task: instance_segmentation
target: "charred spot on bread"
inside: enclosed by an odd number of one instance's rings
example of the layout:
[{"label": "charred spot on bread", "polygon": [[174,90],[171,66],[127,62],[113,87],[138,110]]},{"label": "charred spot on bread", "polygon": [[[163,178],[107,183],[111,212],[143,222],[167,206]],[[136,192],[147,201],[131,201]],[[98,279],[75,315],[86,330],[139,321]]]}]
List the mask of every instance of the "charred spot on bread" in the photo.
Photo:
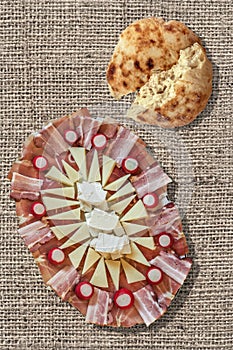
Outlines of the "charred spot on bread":
[{"label": "charred spot on bread", "polygon": [[152,69],[154,66],[154,62],[152,58],[149,58],[146,63],[147,67],[150,69]]},{"label": "charred spot on bread", "polygon": [[116,71],[116,67],[114,63],[111,63],[108,70],[107,75],[107,79],[110,80],[114,79],[114,75]]}]

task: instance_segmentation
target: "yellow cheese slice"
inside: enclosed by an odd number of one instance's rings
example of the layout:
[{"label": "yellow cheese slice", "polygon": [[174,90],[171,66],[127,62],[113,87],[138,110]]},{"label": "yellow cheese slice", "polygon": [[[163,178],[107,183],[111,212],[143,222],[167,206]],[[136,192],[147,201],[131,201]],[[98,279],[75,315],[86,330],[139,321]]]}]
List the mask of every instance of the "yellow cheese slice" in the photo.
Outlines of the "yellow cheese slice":
[{"label": "yellow cheese slice", "polygon": [[117,291],[119,289],[119,285],[120,271],[120,265],[121,265],[120,261],[106,260],[105,262],[111,277],[114,285]]},{"label": "yellow cheese slice", "polygon": [[51,227],[50,228],[55,235],[59,240],[65,237],[77,229],[84,224],[83,223],[83,222],[79,223],[65,225],[62,225]]},{"label": "yellow cheese slice", "polygon": [[129,181],[127,184],[123,186],[120,190],[115,193],[110,197],[109,196],[108,201],[111,201],[125,195],[130,194],[134,192],[135,192],[135,190],[131,183]]},{"label": "yellow cheese slice", "polygon": [[102,256],[95,251],[95,250],[90,247],[89,247],[85,261],[82,273],[83,274],[89,270],[101,257]]},{"label": "yellow cheese slice", "polygon": [[102,186],[105,186],[115,166],[116,162],[111,158],[107,156],[103,155],[103,159],[102,176]]},{"label": "yellow cheese slice", "polygon": [[126,233],[130,236],[148,229],[150,228],[147,226],[136,224],[124,222],[122,222],[122,226],[123,226]]},{"label": "yellow cheese slice", "polygon": [[43,196],[42,199],[43,202],[45,206],[47,211],[55,209],[64,208],[70,206],[79,205],[79,202],[77,201],[65,199],[57,198],[47,197]]},{"label": "yellow cheese slice", "polygon": [[123,200],[118,202],[110,207],[110,209],[115,211],[116,213],[121,214],[130,203],[136,196],[137,195],[132,195],[134,196],[131,196]]},{"label": "yellow cheese slice", "polygon": [[150,264],[135,243],[131,242],[131,253],[126,255],[126,257],[130,259],[140,263],[147,266],[150,266]]},{"label": "yellow cheese slice", "polygon": [[151,250],[154,250],[155,248],[154,238],[152,237],[131,237],[130,240],[138,244]]},{"label": "yellow cheese slice", "polygon": [[52,220],[80,220],[80,208],[78,208],[76,209],[60,213],[47,217],[47,219]]},{"label": "yellow cheese slice", "polygon": [[59,170],[54,166],[52,166],[50,170],[47,172],[45,176],[48,178],[49,178],[60,183],[62,183],[68,186],[72,186],[73,184],[71,180],[67,177]]},{"label": "yellow cheese slice", "polygon": [[78,268],[84,255],[89,244],[89,242],[87,242],[83,244],[69,254],[69,257],[73,266],[76,268]]},{"label": "yellow cheese slice", "polygon": [[101,181],[101,178],[99,165],[98,154],[96,150],[95,149],[91,165],[89,172],[88,178],[88,182],[92,182]]},{"label": "yellow cheese slice", "polygon": [[71,246],[77,243],[82,242],[88,239],[90,239],[90,236],[88,228],[86,223],[82,223],[84,224],[75,232],[74,233],[60,248],[63,249]]},{"label": "yellow cheese slice", "polygon": [[108,283],[104,258],[102,257],[97,266],[94,273],[91,278],[90,283],[98,287],[106,288],[108,287]]},{"label": "yellow cheese slice", "polygon": [[116,191],[125,183],[128,178],[129,178],[130,174],[129,174],[127,175],[126,175],[120,178],[104,187],[106,189],[104,190]]},{"label": "yellow cheese slice", "polygon": [[75,161],[79,168],[79,172],[80,178],[82,178],[85,180],[87,180],[87,176],[86,159],[86,152],[85,148],[79,147],[71,147],[70,150],[71,154],[73,157]]},{"label": "yellow cheese slice", "polygon": [[145,280],[146,279],[145,276],[136,269],[131,265],[128,263],[123,259],[121,259],[121,263],[123,267],[123,269],[125,273],[127,281],[129,284]]},{"label": "yellow cheese slice", "polygon": [[148,215],[143,203],[140,199],[124,216],[125,217],[121,218],[121,221],[129,221],[138,219],[147,217]]},{"label": "yellow cheese slice", "polygon": [[71,182],[74,183],[78,181],[80,176],[78,171],[76,170],[66,162],[63,159],[62,162],[63,165],[67,175]]},{"label": "yellow cheese slice", "polygon": [[75,197],[75,192],[74,187],[63,187],[61,188],[55,188],[43,190],[41,190],[41,194],[43,195],[46,194],[60,196],[64,197],[73,198]]}]

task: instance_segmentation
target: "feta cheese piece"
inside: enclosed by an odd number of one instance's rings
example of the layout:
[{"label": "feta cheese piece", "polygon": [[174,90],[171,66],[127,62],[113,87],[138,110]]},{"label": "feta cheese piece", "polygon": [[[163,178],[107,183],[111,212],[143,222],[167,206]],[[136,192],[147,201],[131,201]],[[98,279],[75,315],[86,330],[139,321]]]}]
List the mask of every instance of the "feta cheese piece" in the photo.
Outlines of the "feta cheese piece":
[{"label": "feta cheese piece", "polygon": [[83,181],[85,182],[79,183],[77,184],[78,192],[78,196],[79,200],[83,201],[90,205],[100,205],[103,201],[104,203],[107,193],[107,192],[103,190],[101,184],[97,182],[95,182],[91,183]]},{"label": "feta cheese piece", "polygon": [[112,253],[124,253],[124,251],[130,251],[131,253],[128,237],[125,235],[121,237],[116,236],[112,234],[110,234],[100,233],[96,241],[95,242],[95,250],[99,252]]},{"label": "feta cheese piece", "polygon": [[88,225],[89,226],[100,231],[111,232],[117,225],[119,221],[119,217],[114,213],[116,212],[106,212],[96,208],[94,208],[90,214],[86,216],[86,220]]}]

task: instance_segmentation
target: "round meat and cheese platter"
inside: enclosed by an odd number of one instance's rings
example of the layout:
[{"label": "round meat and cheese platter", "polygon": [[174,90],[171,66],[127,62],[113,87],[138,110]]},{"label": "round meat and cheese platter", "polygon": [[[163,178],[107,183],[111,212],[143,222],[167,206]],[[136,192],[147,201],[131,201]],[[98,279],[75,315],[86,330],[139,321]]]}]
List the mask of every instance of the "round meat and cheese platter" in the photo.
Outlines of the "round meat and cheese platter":
[{"label": "round meat and cheese platter", "polygon": [[130,327],[140,323],[148,326],[164,314],[184,281],[191,267],[191,259],[187,257],[188,248],[177,206],[167,198],[167,186],[171,181],[157,161],[148,151],[144,142],[133,132],[112,120],[91,117],[87,109],[83,108],[71,115],[52,121],[41,130],[31,135],[24,145],[21,158],[13,164],[8,176],[11,181],[11,196],[16,202],[16,212],[19,219],[19,233],[32,254],[38,266],[45,284],[53,289],[62,300],[67,301],[83,314],[86,322],[115,327]]}]

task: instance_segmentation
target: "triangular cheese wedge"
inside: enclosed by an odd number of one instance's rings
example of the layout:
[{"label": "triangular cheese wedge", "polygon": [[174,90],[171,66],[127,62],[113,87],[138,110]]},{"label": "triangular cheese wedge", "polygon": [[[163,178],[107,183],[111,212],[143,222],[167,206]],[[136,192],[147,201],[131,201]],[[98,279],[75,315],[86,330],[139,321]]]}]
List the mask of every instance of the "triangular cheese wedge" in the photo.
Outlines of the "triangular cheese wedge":
[{"label": "triangular cheese wedge", "polygon": [[82,242],[90,238],[90,236],[88,228],[86,223],[82,223],[84,224],[75,232],[74,233],[60,248],[63,249],[71,246],[77,243]]},{"label": "triangular cheese wedge", "polygon": [[125,217],[121,218],[121,221],[129,221],[138,219],[147,217],[148,215],[147,211],[146,210],[142,201],[140,200],[123,216]]},{"label": "triangular cheese wedge", "polygon": [[122,226],[123,226],[126,233],[130,236],[148,229],[150,228],[147,226],[136,224],[124,222],[122,222]]},{"label": "triangular cheese wedge", "polygon": [[130,240],[138,244],[151,250],[154,250],[155,248],[154,238],[152,237],[131,237]]},{"label": "triangular cheese wedge", "polygon": [[110,197],[109,197],[107,201],[111,201],[118,198],[134,192],[135,192],[135,190],[131,183],[129,182],[124,186],[121,189],[115,193]]},{"label": "triangular cheese wedge", "polygon": [[130,174],[126,175],[120,178],[104,187],[105,190],[116,191],[125,183],[128,178],[129,178]]},{"label": "triangular cheese wedge", "polygon": [[99,165],[98,154],[96,150],[95,149],[94,154],[92,160],[91,166],[89,172],[88,178],[88,182],[92,182],[101,181],[101,178]]},{"label": "triangular cheese wedge", "polygon": [[83,244],[69,254],[69,257],[74,268],[78,268],[85,253],[88,246],[89,242],[87,242]]},{"label": "triangular cheese wedge", "polygon": [[85,180],[87,180],[87,176],[86,159],[86,152],[85,148],[79,147],[71,147],[70,150],[71,154],[73,157],[77,165],[78,165],[80,178],[82,178]]},{"label": "triangular cheese wedge", "polygon": [[94,273],[91,278],[90,283],[98,287],[106,288],[108,287],[108,283],[104,258],[102,257],[97,266]]},{"label": "triangular cheese wedge", "polygon": [[42,200],[45,206],[47,211],[55,209],[64,208],[70,206],[79,205],[79,202],[77,201],[65,199],[59,198],[46,197],[44,196],[43,195]]},{"label": "triangular cheese wedge", "polygon": [[111,277],[114,285],[117,291],[119,289],[119,285],[120,269],[120,265],[121,265],[120,261],[106,260],[105,262]]},{"label": "triangular cheese wedge", "polygon": [[147,266],[150,266],[150,264],[135,243],[131,242],[131,253],[126,255],[126,257],[130,259],[140,263]]},{"label": "triangular cheese wedge", "polygon": [[103,155],[103,159],[102,174],[102,186],[105,186],[115,166],[116,162],[111,158],[107,156]]},{"label": "triangular cheese wedge", "polygon": [[52,168],[47,172],[45,176],[48,178],[49,178],[60,183],[62,183],[68,186],[72,186],[73,184],[68,177],[67,177],[59,170],[54,166],[52,166]]},{"label": "triangular cheese wedge", "polygon": [[55,188],[51,189],[41,190],[41,194],[43,195],[46,194],[58,196],[72,198],[74,198],[75,194],[75,192],[74,187],[62,187],[60,188]]},{"label": "triangular cheese wedge", "polygon": [[83,222],[79,223],[65,225],[62,225],[51,227],[50,228],[55,235],[59,240],[65,237],[77,229],[82,225],[83,225]]},{"label": "triangular cheese wedge", "polygon": [[119,214],[121,214],[130,203],[136,196],[137,195],[132,195],[134,196],[131,196],[119,202],[118,202],[110,207],[110,209],[114,211]]},{"label": "triangular cheese wedge", "polygon": [[82,274],[85,274],[101,257],[101,255],[99,254],[93,249],[89,247],[85,261],[84,266],[82,272]]},{"label": "triangular cheese wedge", "polygon": [[146,279],[144,275],[137,270],[131,265],[128,263],[123,259],[121,259],[121,263],[123,267],[126,277],[128,284],[133,283],[145,280]]},{"label": "triangular cheese wedge", "polygon": [[78,171],[76,170],[66,162],[63,159],[62,162],[63,165],[67,175],[71,182],[74,183],[78,181],[80,176]]},{"label": "triangular cheese wedge", "polygon": [[47,219],[52,220],[80,220],[80,208],[76,208],[78,209],[71,210],[64,212],[60,213],[47,217]]}]

